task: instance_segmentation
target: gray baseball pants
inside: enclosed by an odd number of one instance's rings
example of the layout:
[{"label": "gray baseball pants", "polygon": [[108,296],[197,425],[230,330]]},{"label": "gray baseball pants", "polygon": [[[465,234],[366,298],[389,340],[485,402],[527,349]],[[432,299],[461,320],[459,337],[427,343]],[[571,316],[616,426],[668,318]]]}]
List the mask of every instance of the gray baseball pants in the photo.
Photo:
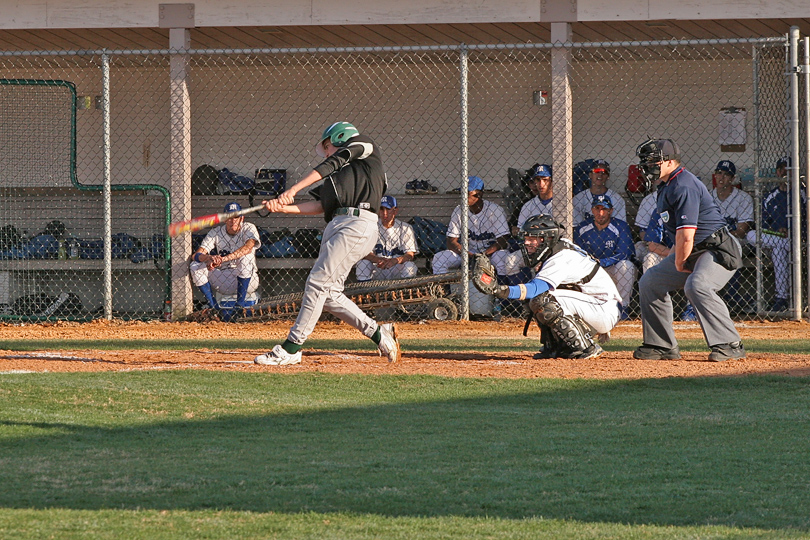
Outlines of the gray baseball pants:
[{"label": "gray baseball pants", "polygon": [[739,336],[730,317],[728,308],[717,292],[731,279],[735,272],[727,269],[716,262],[711,252],[706,252],[698,258],[692,273],[678,272],[675,267],[675,254],[671,253],[658,264],[645,271],[639,281],[639,299],[641,310],[643,341],[645,345],[667,349],[674,348],[677,344],[673,328],[673,309],[670,292],[676,290],[682,289],[695,310],[707,344],[711,346],[740,341]]},{"label": "gray baseball pants", "polygon": [[298,316],[287,337],[289,341],[302,345],[313,331],[324,309],[348,324],[358,329],[367,337],[372,337],[377,328],[377,323],[369,317],[343,293],[345,281],[355,264],[373,250],[378,238],[377,214],[362,209],[359,216],[335,216],[325,228],[318,257],[307,279],[301,306]]}]

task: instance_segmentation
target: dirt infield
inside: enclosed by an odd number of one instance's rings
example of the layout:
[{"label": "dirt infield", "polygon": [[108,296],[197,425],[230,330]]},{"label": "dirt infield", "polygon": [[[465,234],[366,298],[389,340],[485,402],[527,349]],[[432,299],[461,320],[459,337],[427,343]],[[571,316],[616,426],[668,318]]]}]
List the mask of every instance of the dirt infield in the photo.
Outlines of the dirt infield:
[{"label": "dirt infield", "polygon": [[[678,361],[640,361],[632,358],[632,351],[607,352],[592,360],[535,360],[531,357],[540,345],[535,327],[530,335],[534,338],[526,352],[476,352],[476,344],[521,338],[523,321],[489,322],[401,323],[397,325],[405,352],[399,364],[389,364],[377,354],[370,342],[367,351],[327,351],[306,349],[301,365],[280,367],[253,365],[252,360],[257,352],[249,349],[213,350],[205,344],[214,339],[267,340],[268,347],[284,339],[291,323],[287,321],[258,324],[128,322],[102,320],[90,323],[16,324],[0,325],[0,340],[54,339],[54,347],[46,351],[0,351],[0,372],[131,371],[135,370],[200,369],[255,372],[313,372],[373,374],[425,374],[466,377],[623,379],[758,374],[810,376],[810,356],[761,353],[750,353],[745,360],[717,363],[705,362],[708,352],[686,352]],[[198,347],[180,351],[152,350],[122,351],[71,350],[69,340],[163,340],[186,339],[198,342]],[[739,322],[738,328],[744,340],[806,339],[810,326],[807,322]],[[467,352],[419,352],[408,346],[409,339],[442,339],[469,340],[470,348]],[[344,323],[320,323],[311,339],[360,339],[361,335]],[[636,339],[640,344],[641,328],[637,320],[619,324],[612,337]],[[693,323],[675,323],[678,339],[702,338],[699,326]]]}]

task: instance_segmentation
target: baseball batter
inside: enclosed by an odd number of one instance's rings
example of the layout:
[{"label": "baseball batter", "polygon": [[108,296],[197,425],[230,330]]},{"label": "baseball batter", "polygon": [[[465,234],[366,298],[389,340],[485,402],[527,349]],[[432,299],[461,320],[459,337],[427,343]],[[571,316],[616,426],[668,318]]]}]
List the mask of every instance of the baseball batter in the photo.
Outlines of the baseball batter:
[{"label": "baseball batter", "polygon": [[[267,353],[255,357],[255,363],[266,365],[287,365],[300,363],[303,344],[314,329],[324,309],[372,339],[389,362],[397,362],[400,352],[395,326],[391,323],[380,325],[369,317],[343,293],[345,281],[354,265],[373,250],[378,238],[377,211],[387,184],[380,150],[370,138],[360,134],[356,127],[347,122],[337,122],[325,129],[315,149],[316,153],[325,159],[307,175],[276,199],[262,202],[269,212],[304,214],[324,214],[327,225],[323,233],[319,255],[307,279],[299,314],[285,341]],[[317,200],[295,203],[297,193],[322,179],[324,184],[312,191]]]},{"label": "baseball batter", "polygon": [[[221,311],[221,316],[227,323],[246,303],[247,296],[255,293],[259,286],[255,256],[255,252],[261,245],[259,233],[255,225],[245,222],[245,217],[229,218],[225,223],[210,230],[193,256],[190,265],[190,272],[193,283],[203,293],[211,308]],[[214,296],[215,292],[225,295],[236,295],[235,310],[221,310]],[[231,212],[241,210],[241,206],[234,201],[225,206],[224,212]]]},{"label": "baseball batter", "polygon": [[362,260],[358,262],[355,270],[358,281],[367,281],[373,279],[395,279],[412,277],[417,274],[417,266],[413,261],[418,251],[415,235],[412,226],[397,219],[398,209],[396,197],[387,195],[381,198],[379,213],[378,240],[373,251]]},{"label": "baseball batter", "polygon": [[639,280],[639,293],[642,319],[643,343],[634,353],[634,358],[659,360],[681,358],[673,327],[673,310],[670,291],[682,289],[693,307],[711,351],[708,359],[713,362],[745,357],[745,350],[729,314],[728,308],[718,294],[742,263],[741,249],[738,241],[727,229],[725,220],[704,184],[680,164],[680,152],[676,144],[668,139],[650,139],[637,147],[640,170],[648,182],[659,182],[657,201],[657,208],[667,233],[675,243],[671,253],[658,264],[648,269]]},{"label": "baseball batter", "polygon": [[526,265],[534,274],[534,278],[527,283],[512,286],[498,285],[496,279],[488,279],[486,284],[482,283],[479,268],[481,263],[477,259],[472,281],[480,291],[504,299],[529,300],[529,308],[541,329],[542,351],[534,358],[575,358],[582,359],[596,357],[604,351],[594,339],[599,334],[608,335],[620,318],[621,298],[612,279],[592,256],[561,236],[565,230],[548,215],[540,215],[528,219],[521,229],[522,251]]}]

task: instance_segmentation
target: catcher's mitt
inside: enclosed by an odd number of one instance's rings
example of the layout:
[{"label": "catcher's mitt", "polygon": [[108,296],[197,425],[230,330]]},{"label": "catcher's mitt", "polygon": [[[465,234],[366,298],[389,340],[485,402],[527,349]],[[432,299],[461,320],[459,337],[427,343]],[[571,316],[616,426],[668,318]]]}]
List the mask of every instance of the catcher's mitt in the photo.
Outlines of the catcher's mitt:
[{"label": "catcher's mitt", "polygon": [[507,286],[498,284],[496,271],[490,260],[486,255],[480,254],[476,254],[472,275],[472,280],[475,287],[482,293],[495,296],[501,298],[507,298],[509,290]]}]

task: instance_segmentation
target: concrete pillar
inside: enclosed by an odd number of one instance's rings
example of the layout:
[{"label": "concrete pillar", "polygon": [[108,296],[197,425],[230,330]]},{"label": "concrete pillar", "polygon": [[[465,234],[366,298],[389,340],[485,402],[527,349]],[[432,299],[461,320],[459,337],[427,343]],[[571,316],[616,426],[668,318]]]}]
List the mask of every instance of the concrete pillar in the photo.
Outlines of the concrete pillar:
[{"label": "concrete pillar", "polygon": [[[191,110],[188,86],[189,63],[187,54],[172,54],[170,60],[170,170],[171,222],[191,219]],[[191,256],[191,236],[186,234],[173,239],[171,247],[172,311],[172,319],[176,320],[189,314],[193,311],[192,287],[187,266]],[[194,4],[160,4],[160,27],[169,27],[169,48],[173,50],[185,50],[190,48],[190,28],[194,26]]]},{"label": "concrete pillar", "polygon": [[[573,219],[572,195],[573,133],[572,125],[573,103],[569,71],[570,67],[571,48],[556,47],[551,50],[551,86],[552,132],[553,149],[552,154],[554,174],[553,179],[554,198],[553,213],[554,219],[563,225],[568,232],[568,237],[572,239]],[[551,22],[551,43],[570,43],[573,37],[571,24],[564,22]]]}]

